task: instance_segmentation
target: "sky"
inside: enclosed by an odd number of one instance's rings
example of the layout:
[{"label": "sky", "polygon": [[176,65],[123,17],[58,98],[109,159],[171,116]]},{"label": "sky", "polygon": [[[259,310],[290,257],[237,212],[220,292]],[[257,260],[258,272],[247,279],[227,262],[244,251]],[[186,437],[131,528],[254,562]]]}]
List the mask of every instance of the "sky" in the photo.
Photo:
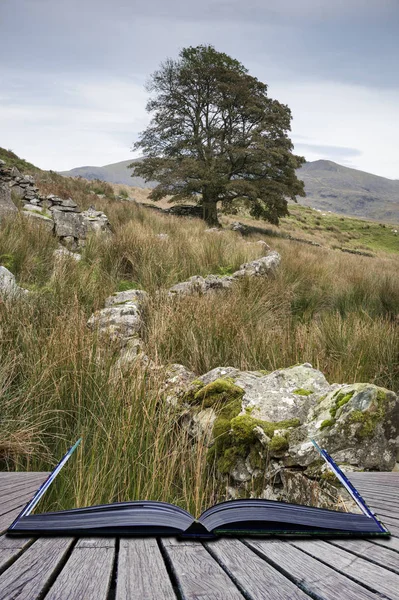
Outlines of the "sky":
[{"label": "sky", "polygon": [[0,145],[44,169],[62,170],[89,165],[99,166],[135,157],[130,148],[151,119],[144,109],[148,96],[144,86],[149,77],[167,57],[176,58],[183,47],[210,44],[242,62],[253,76],[268,84],[269,95],[290,107],[293,116],[291,136],[297,153],[309,160],[326,159],[392,179],[399,179],[399,68],[399,0],[222,0],[0,0]]}]

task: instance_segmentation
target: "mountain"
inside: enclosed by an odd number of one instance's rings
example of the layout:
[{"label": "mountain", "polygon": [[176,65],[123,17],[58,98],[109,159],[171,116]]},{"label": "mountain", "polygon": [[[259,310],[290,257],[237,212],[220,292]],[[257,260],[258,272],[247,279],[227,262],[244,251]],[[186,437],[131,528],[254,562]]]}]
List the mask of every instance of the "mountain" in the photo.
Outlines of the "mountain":
[{"label": "mountain", "polygon": [[[299,204],[308,205],[326,211],[378,220],[399,223],[399,180],[392,180],[340,165],[329,160],[318,160],[304,164],[297,172],[298,177],[303,180],[305,184],[306,198],[298,198]],[[97,179],[142,188],[155,186],[154,182],[145,182],[141,177],[131,177],[131,170],[127,168],[129,164],[141,159],[134,159],[111,164],[100,167],[80,167],[60,173],[67,176],[80,176],[90,180]]]},{"label": "mountain", "polygon": [[155,187],[156,183],[152,182],[146,183],[141,177],[131,177],[132,170],[127,167],[131,164],[140,160],[141,159],[132,159],[124,161],[110,164],[101,167],[91,166],[86,166],[74,168],[69,171],[60,172],[61,175],[73,177],[77,177],[79,176],[89,180],[99,179],[110,183],[119,184],[142,188]]},{"label": "mountain", "polygon": [[304,204],[320,209],[348,215],[399,223],[399,180],[393,180],[343,166],[328,160],[318,160],[304,164],[297,172],[298,177],[304,181],[307,197],[298,199],[300,204]]}]

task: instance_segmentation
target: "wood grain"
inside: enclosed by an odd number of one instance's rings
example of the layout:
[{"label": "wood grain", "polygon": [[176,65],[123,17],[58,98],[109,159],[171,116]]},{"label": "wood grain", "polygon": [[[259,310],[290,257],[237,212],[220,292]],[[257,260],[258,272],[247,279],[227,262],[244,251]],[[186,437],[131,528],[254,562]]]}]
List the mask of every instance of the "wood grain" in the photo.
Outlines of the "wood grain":
[{"label": "wood grain", "polygon": [[0,600],[37,600],[49,586],[57,573],[57,569],[61,564],[73,540],[69,538],[40,538],[29,547],[0,577]]},{"label": "wood grain", "polygon": [[399,553],[386,548],[377,546],[366,540],[336,540],[329,542],[337,547],[341,548],[365,559],[376,563],[392,570],[399,574]]},{"label": "wood grain", "polygon": [[228,573],[233,580],[252,597],[261,600],[300,600],[310,598],[294,584],[278,571],[269,564],[263,560],[248,547],[238,540],[232,539],[222,539],[215,542],[206,543],[206,547]]},{"label": "wood grain", "polygon": [[115,552],[115,539],[100,538],[92,539],[88,538],[80,540],[73,550],[71,555],[46,596],[46,600],[107,600],[110,585]]},{"label": "wood grain", "polygon": [[246,543],[259,552],[266,559],[289,575],[299,585],[306,591],[316,597],[325,600],[376,600],[375,594],[349,579],[342,574],[338,573],[322,563],[294,547],[286,541],[246,539]]},{"label": "wood grain", "polygon": [[155,538],[121,538],[120,543],[117,572],[116,600],[176,600],[176,596],[163,558],[157,542]]},{"label": "wood grain", "polygon": [[352,578],[361,584],[364,584],[374,591],[383,593],[393,600],[399,600],[399,575],[372,563],[351,553],[346,552],[340,548],[337,548],[323,541],[313,541],[303,540],[291,542],[295,547],[300,549],[344,574]]},{"label": "wood grain", "polygon": [[177,580],[180,592],[185,600],[243,600],[243,596],[233,582],[200,542],[196,541],[185,541],[179,542],[171,538],[167,538],[161,542],[166,554],[173,565],[173,569]]}]

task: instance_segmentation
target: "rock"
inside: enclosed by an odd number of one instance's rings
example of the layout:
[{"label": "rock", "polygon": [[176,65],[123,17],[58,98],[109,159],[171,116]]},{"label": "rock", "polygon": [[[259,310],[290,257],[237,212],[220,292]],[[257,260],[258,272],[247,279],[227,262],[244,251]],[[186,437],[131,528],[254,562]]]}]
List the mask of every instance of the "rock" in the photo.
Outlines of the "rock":
[{"label": "rock", "polygon": [[205,410],[212,415],[213,430],[206,432],[211,462],[220,476],[228,477],[229,485],[236,490],[238,497],[243,491],[247,496],[251,488],[245,487],[250,480],[252,488],[255,480],[259,495],[270,484],[281,499],[307,504],[316,501],[319,506],[339,507],[341,490],[333,483],[311,441],[315,439],[321,447],[326,449],[343,470],[392,470],[396,465],[399,437],[399,401],[394,392],[369,384],[329,384],[324,375],[307,363],[269,373],[241,371],[232,367],[219,367],[184,384],[184,389],[174,396],[169,388],[168,401],[181,408],[186,431],[201,435],[205,433],[198,424],[198,413]]},{"label": "rock", "polygon": [[53,208],[52,214],[55,225],[55,232],[57,236],[61,238],[66,237],[70,237],[78,239],[86,239],[86,229],[82,215],[82,213],[63,212]]},{"label": "rock", "polygon": [[246,276],[250,277],[257,276],[266,276],[274,272],[279,265],[281,260],[280,256],[277,252],[273,251],[266,256],[246,264],[241,265],[239,270],[230,275],[221,276],[217,275],[208,275],[207,277],[197,276],[193,276],[187,281],[176,284],[169,289],[168,296],[184,296],[196,294],[202,294],[230,288],[236,280]]},{"label": "rock", "polygon": [[88,233],[92,232],[99,233],[110,233],[111,231],[110,224],[107,217],[104,213],[100,211],[96,211],[92,206],[88,210],[81,213],[86,233],[85,238]]},{"label": "rock", "polygon": [[[168,209],[163,210],[163,212],[174,215],[181,216],[194,217],[203,218],[203,207],[196,205],[176,205]],[[159,209],[159,207],[155,207],[147,204],[146,206]]]},{"label": "rock", "polygon": [[126,370],[139,360],[142,362],[147,362],[144,360],[149,358],[144,354],[143,349],[144,345],[142,341],[138,338],[134,337],[134,338],[129,339],[125,347],[122,348],[118,359],[115,364],[115,367],[122,370]]},{"label": "rock", "polygon": [[200,293],[205,294],[207,293],[230,288],[234,282],[233,278],[229,276],[224,276],[210,275],[205,278],[201,276],[193,276],[188,281],[179,283],[170,288],[168,294],[170,296],[186,296]]},{"label": "rock", "polygon": [[0,221],[3,217],[17,212],[17,208],[12,201],[11,196],[11,191],[8,185],[0,183]]},{"label": "rock", "polygon": [[55,260],[72,259],[78,262],[82,258],[80,254],[69,251],[67,248],[62,247],[55,250],[54,249],[53,256],[57,259]]},{"label": "rock", "polygon": [[15,277],[8,269],[3,266],[0,266],[0,295],[4,298],[14,298],[19,296],[28,294],[28,290],[26,290],[18,286],[16,282]]},{"label": "rock", "polygon": [[249,227],[242,223],[238,221],[234,221],[236,222],[231,223],[230,229],[233,231],[235,231],[242,234],[243,235],[247,234],[249,230]]},{"label": "rock", "polygon": [[118,292],[109,297],[105,301],[105,307],[107,308],[116,305],[120,305],[129,302],[133,302],[141,306],[148,298],[148,293],[142,290],[133,289],[125,291]]},{"label": "rock", "polygon": [[[47,216],[42,213],[44,212],[41,206],[29,204],[25,204],[22,209],[22,210],[27,211],[29,211],[37,213],[42,214],[42,216]],[[46,217],[49,218],[51,217]]]},{"label": "rock", "polygon": [[16,184],[14,185],[12,185],[11,188],[12,192],[20,198],[23,198],[25,194],[25,188],[20,185]]},{"label": "rock", "polygon": [[54,221],[50,218],[38,212],[31,210],[23,210],[21,214],[24,216],[37,221],[38,222],[45,224],[48,229],[52,232],[54,228]]},{"label": "rock", "polygon": [[[399,430],[399,408],[398,399],[394,392],[366,383],[349,384],[329,386],[326,394],[318,394],[316,403],[309,413],[306,424],[308,439],[313,438],[332,455],[337,462],[368,470],[392,470],[396,462]],[[314,450],[302,444],[290,447],[290,460],[294,459],[297,464],[306,465],[314,461]]]},{"label": "rock", "polygon": [[258,276],[265,276],[275,271],[279,266],[281,261],[281,257],[276,251],[272,251],[266,256],[248,263],[241,265],[239,271],[235,272],[233,275],[234,278]]},{"label": "rock", "polygon": [[88,322],[88,326],[93,329],[97,329],[100,334],[105,335],[125,346],[131,338],[138,337],[143,325],[143,318],[144,302],[147,296],[145,292],[138,290],[129,290],[130,300],[118,302],[114,300],[127,296],[128,292],[121,292],[107,299],[106,302],[107,307],[94,313],[90,318]]},{"label": "rock", "polygon": [[195,378],[195,374],[184,366],[179,364],[172,364],[167,367],[164,376],[164,383],[162,387],[161,392],[167,402],[172,404],[177,405],[187,392],[191,383]]},{"label": "rock", "polygon": [[65,209],[65,208],[69,208],[76,209],[77,207],[77,203],[70,198],[66,199],[62,199],[60,205],[61,206]]},{"label": "rock", "polygon": [[213,228],[208,228],[204,230],[207,233],[216,233],[218,234],[223,233],[223,229],[218,227],[211,227]]}]

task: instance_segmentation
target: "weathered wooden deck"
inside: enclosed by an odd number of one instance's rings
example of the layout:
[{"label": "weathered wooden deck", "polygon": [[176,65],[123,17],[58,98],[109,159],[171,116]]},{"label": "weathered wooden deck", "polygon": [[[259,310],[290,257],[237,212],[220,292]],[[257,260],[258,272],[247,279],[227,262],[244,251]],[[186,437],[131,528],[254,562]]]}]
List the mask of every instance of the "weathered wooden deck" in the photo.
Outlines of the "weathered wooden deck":
[{"label": "weathered wooden deck", "polygon": [[[206,543],[149,538],[92,539],[54,538],[25,539],[0,536],[0,600],[182,600],[251,599],[296,600],[308,598],[319,600],[366,600],[386,598],[399,600],[399,473],[358,473],[350,477],[370,505],[390,529],[393,537],[389,539],[323,541],[266,539],[260,540],[223,539]],[[0,533],[5,530],[47,475],[43,473],[0,473]]]}]

